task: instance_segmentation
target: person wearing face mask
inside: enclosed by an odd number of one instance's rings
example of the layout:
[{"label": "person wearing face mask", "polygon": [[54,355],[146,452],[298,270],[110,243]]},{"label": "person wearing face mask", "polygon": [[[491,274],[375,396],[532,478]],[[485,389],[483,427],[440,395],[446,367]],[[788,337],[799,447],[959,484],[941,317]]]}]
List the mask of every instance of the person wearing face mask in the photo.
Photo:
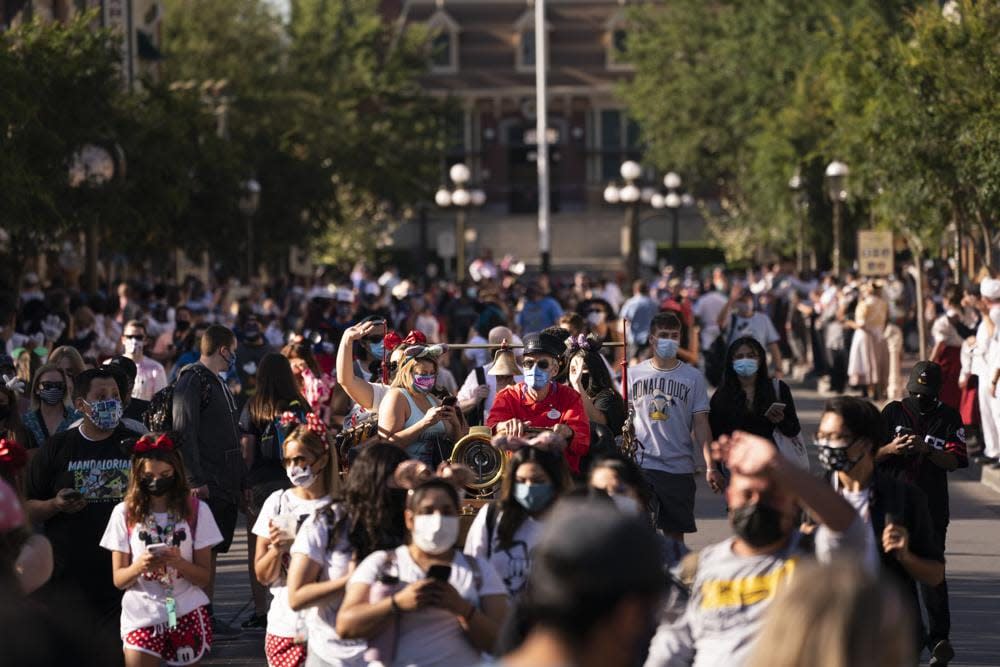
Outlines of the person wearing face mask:
[{"label": "person wearing face mask", "polygon": [[[523,376],[519,374],[511,376],[498,374],[493,372],[497,356],[501,353],[496,350],[485,350],[493,353],[491,362],[473,368],[468,374],[458,391],[457,396],[460,408],[465,412],[471,426],[486,423],[497,393],[513,381],[514,383],[523,381]],[[515,336],[506,326],[499,326],[489,330],[488,343],[492,345],[499,345],[503,343],[514,344]]]},{"label": "person wearing face mask", "polygon": [[[912,483],[926,494],[937,547],[944,553],[949,520],[948,473],[968,465],[964,426],[958,411],[938,400],[942,382],[941,366],[924,360],[914,366],[906,388],[910,397],[886,405],[882,412],[886,422],[895,437],[879,449],[877,459],[879,467]],[[921,593],[929,620],[927,645],[930,650],[943,641],[947,645],[950,632],[950,614],[946,581],[942,581],[937,585],[921,583]]]},{"label": "person wearing face mask", "polygon": [[442,346],[430,346],[414,345],[406,349],[391,388],[379,408],[379,434],[386,441],[405,449],[410,456],[429,465],[433,465],[450,457],[452,443],[463,437],[468,430],[456,405],[445,405],[431,393],[436,384],[438,366],[437,359],[443,351]]},{"label": "person wearing face mask", "polygon": [[781,380],[768,378],[765,362],[766,356],[764,349],[756,339],[748,336],[735,340],[728,350],[725,369],[721,384],[712,397],[709,418],[714,438],[731,434],[737,430],[751,433],[775,441],[775,429],[788,438],[798,437],[801,429],[790,388]]},{"label": "person wearing face mask", "polygon": [[[585,334],[601,343],[616,342],[622,342],[622,333],[621,328],[614,315],[614,311],[608,302],[602,298],[591,298],[579,303],[577,310],[586,321],[586,329]],[[624,356],[624,347],[615,347],[605,346],[600,348],[600,354],[611,364],[619,364]]]},{"label": "person wearing face mask", "polygon": [[601,355],[601,342],[591,337],[581,336],[567,340],[568,383],[580,396],[591,425],[591,446],[584,464],[585,470],[592,459],[617,450],[616,438],[621,435],[626,415],[624,402],[614,382],[605,360]]},{"label": "person wearing face mask", "polygon": [[[218,553],[227,553],[235,533],[244,467],[240,446],[237,403],[222,376],[235,367],[237,343],[234,333],[227,327],[218,324],[209,326],[201,337],[199,361],[181,370],[173,391],[172,410],[173,429],[179,433],[184,444],[181,449],[192,491],[209,505],[225,540],[213,548],[213,572]],[[213,619],[216,634],[232,634],[235,630]],[[205,589],[211,599],[214,591],[214,573],[213,580]],[[207,385],[207,400],[203,402],[203,388]]]},{"label": "person wearing face mask", "polygon": [[405,665],[415,667],[460,667],[477,664],[481,654],[493,650],[500,625],[507,613],[507,598],[505,586],[487,560],[464,554],[455,547],[459,532],[459,494],[454,476],[444,478],[413,474],[417,462],[406,462],[397,469],[395,477],[398,485],[410,489],[404,516],[411,542],[392,550],[374,552],[362,561],[349,579],[345,596],[337,616],[336,631],[341,638],[369,640],[369,653],[365,653],[369,664],[376,660],[385,665]]},{"label": "person wearing face mask", "polygon": [[263,585],[268,586],[273,597],[267,616],[267,631],[265,649],[269,665],[276,667],[300,667],[305,664],[306,647],[295,639],[304,625],[304,619],[290,608],[286,579],[291,558],[290,550],[300,527],[310,515],[328,506],[332,498],[340,495],[340,481],[335,450],[329,447],[325,426],[311,413],[302,424],[292,415],[289,420],[293,428],[283,443],[283,461],[288,480],[293,488],[276,491],[266,499],[253,527],[256,538],[254,563],[257,580]]},{"label": "person wearing face mask", "polygon": [[196,665],[209,652],[212,642],[212,631],[207,608],[209,601],[204,589],[211,577],[211,547],[223,540],[208,505],[190,496],[182,459],[170,434],[152,434],[141,437],[133,446],[129,485],[124,501],[114,507],[99,545],[109,552],[114,585],[124,593],[121,601],[120,634],[127,666],[151,667],[165,661],[171,665]]},{"label": "person wearing face mask", "polygon": [[137,372],[132,394],[133,397],[147,402],[152,399],[153,395],[168,385],[166,373],[163,366],[158,362],[148,357],[144,353],[147,337],[145,324],[138,320],[131,320],[125,326],[122,340],[125,356],[130,359],[136,364]]},{"label": "person wearing face mask", "polygon": [[782,358],[780,348],[780,336],[771,319],[764,313],[756,311],[753,292],[747,287],[737,284],[731,290],[729,300],[721,310],[716,321],[721,333],[725,338],[727,347],[737,338],[748,336],[755,338],[770,353],[774,377],[782,378]]},{"label": "person wearing face mask", "polygon": [[[915,623],[913,636],[920,651],[925,640],[920,620],[917,586],[944,584],[944,560],[943,541],[938,542],[925,494],[911,484],[902,480],[883,467],[876,465],[876,455],[883,440],[886,426],[882,417],[870,402],[854,397],[838,397],[827,402],[820,420],[815,443],[828,481],[855,509],[868,527],[865,536],[865,544],[860,561],[869,573],[886,572],[905,589]],[[945,637],[930,645],[933,664],[947,664],[951,650]],[[934,648],[942,641],[946,642],[939,648]]]},{"label": "person wearing face mask", "polygon": [[[747,663],[773,597],[804,557],[813,556],[825,564],[843,552],[845,558],[863,552],[866,527],[850,504],[825,483],[787,461],[766,439],[739,432],[713,443],[713,451],[733,473],[726,494],[733,536],[703,549],[695,556],[690,556],[693,579],[685,606],[677,618],[668,618],[660,626],[650,646],[646,667],[710,666],[723,665],[739,667]],[[806,508],[819,524],[810,540],[805,539],[797,528],[801,508]]]},{"label": "person wearing face mask", "polygon": [[464,546],[465,554],[488,560],[504,582],[508,593],[513,597],[520,593],[525,586],[531,567],[532,557],[548,511],[569,485],[570,481],[560,447],[549,444],[521,447],[511,457],[498,500],[487,504],[480,510],[469,529]]},{"label": "person wearing face mask", "polygon": [[[556,506],[541,535],[534,556],[535,563],[520,603],[524,616],[532,621],[523,640],[495,663],[499,667],[630,667],[641,663],[655,629],[668,581],[662,571],[654,532],[641,517],[624,514],[608,504],[591,499],[565,499]],[[599,576],[581,576],[581,573],[599,573]]]},{"label": "person wearing face mask", "polygon": [[560,371],[560,361],[567,348],[562,339],[550,332],[525,335],[524,342],[523,373],[524,381],[498,392],[486,423],[495,434],[518,438],[527,434],[529,429],[549,429],[568,442],[564,456],[572,472],[579,475],[581,461],[590,449],[590,423],[579,394],[573,389],[555,381]]},{"label": "person wearing face mask", "polygon": [[77,617],[93,631],[101,650],[107,652],[108,665],[121,664],[121,643],[118,634],[118,616],[121,609],[121,594],[112,581],[110,554],[98,545],[116,504],[124,498],[129,481],[130,461],[121,451],[121,442],[136,436],[120,424],[122,412],[119,381],[111,369],[102,367],[84,371],[77,376],[74,388],[75,406],[85,416],[80,426],[53,435],[31,460],[25,478],[26,507],[33,522],[41,524],[53,547],[54,569],[52,578],[37,594],[60,607],[81,610]]},{"label": "person wearing face mask", "polygon": [[638,461],[654,492],[654,511],[657,527],[674,540],[683,542],[683,534],[696,531],[694,513],[696,460],[702,459],[707,468],[706,478],[713,491],[721,492],[723,481],[710,456],[711,431],[709,421],[709,405],[705,378],[698,370],[677,359],[682,324],[678,317],[671,312],[657,314],[651,325],[651,340],[654,356],[629,370],[629,384],[627,391],[634,422],[635,438],[640,445]]},{"label": "person wearing face mask", "polygon": [[[652,492],[640,468],[636,463],[620,454],[616,453],[604,457],[596,461],[591,469],[588,479],[588,488],[607,494],[619,510],[630,516],[641,516],[652,525],[653,519],[650,513],[650,505],[652,501]],[[684,556],[690,551],[684,543],[657,532],[655,534],[664,569],[670,569],[679,564]]]},{"label": "person wearing face mask", "polygon": [[237,349],[236,358],[236,370],[245,394],[251,395],[256,390],[255,381],[257,369],[265,355],[274,351],[265,339],[260,321],[255,317],[251,317],[246,322],[242,330],[242,340]]}]

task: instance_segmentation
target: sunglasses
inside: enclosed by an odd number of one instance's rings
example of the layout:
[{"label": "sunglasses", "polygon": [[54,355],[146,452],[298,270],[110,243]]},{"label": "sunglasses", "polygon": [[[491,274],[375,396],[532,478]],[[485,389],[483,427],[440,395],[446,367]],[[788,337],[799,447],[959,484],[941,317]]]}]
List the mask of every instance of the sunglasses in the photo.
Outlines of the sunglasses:
[{"label": "sunglasses", "polygon": [[533,368],[537,366],[540,370],[548,370],[552,366],[552,362],[546,359],[539,360],[537,361],[533,359],[525,358],[522,363],[522,367],[525,369],[529,369]]},{"label": "sunglasses", "polygon": [[145,335],[126,335],[125,338],[131,340],[141,341],[145,339]]},{"label": "sunglasses", "polygon": [[66,386],[65,382],[56,382],[44,381],[39,384],[41,389],[49,390],[54,389],[60,389],[65,390]]}]

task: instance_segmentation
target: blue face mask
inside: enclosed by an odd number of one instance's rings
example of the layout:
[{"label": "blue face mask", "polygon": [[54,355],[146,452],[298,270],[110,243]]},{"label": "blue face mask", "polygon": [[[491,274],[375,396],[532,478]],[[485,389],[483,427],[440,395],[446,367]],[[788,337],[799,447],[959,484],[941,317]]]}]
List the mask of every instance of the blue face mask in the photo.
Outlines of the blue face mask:
[{"label": "blue face mask", "polygon": [[369,349],[374,358],[378,360],[382,360],[384,353],[384,343],[380,341],[381,342],[370,344]]},{"label": "blue face mask", "polygon": [[751,377],[757,374],[758,368],[758,361],[755,359],[746,358],[742,359],[733,360],[733,369],[740,377]]},{"label": "blue face mask", "polygon": [[540,369],[537,365],[529,369],[525,368],[523,374],[526,385],[537,390],[545,386],[550,381],[550,375],[549,371]]},{"label": "blue face mask", "polygon": [[236,366],[236,357],[234,352],[230,351],[228,359],[223,355],[223,359],[227,359],[228,365],[227,369],[219,374],[223,379],[227,379],[235,377],[237,373]]},{"label": "blue face mask", "polygon": [[91,409],[91,414],[89,418],[96,428],[103,431],[112,431],[119,425],[123,410],[123,406],[119,399],[114,398],[96,401],[87,404]]},{"label": "blue face mask", "polygon": [[672,339],[657,338],[655,344],[656,356],[663,358],[675,358],[677,355],[679,347],[679,341]]},{"label": "blue face mask", "polygon": [[542,511],[550,505],[554,497],[554,490],[552,484],[547,483],[539,484],[534,484],[516,483],[514,489],[514,498],[524,509],[530,513],[536,513]]}]

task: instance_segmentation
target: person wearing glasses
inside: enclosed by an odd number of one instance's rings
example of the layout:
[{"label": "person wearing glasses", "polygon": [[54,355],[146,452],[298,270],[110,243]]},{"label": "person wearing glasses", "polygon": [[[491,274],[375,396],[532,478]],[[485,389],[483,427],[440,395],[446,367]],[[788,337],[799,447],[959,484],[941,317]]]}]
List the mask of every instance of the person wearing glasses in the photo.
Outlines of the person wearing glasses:
[{"label": "person wearing glasses", "polygon": [[23,424],[28,436],[24,444],[28,450],[42,446],[52,435],[66,431],[81,415],[73,408],[65,372],[54,364],[46,364],[38,369],[30,389],[31,409],[24,415]]},{"label": "person wearing glasses", "polygon": [[498,393],[489,414],[487,425],[498,435],[522,437],[531,429],[550,429],[569,443],[564,454],[571,471],[576,475],[580,474],[581,459],[590,451],[590,423],[581,396],[576,390],[555,381],[560,369],[560,359],[567,349],[564,341],[550,332],[527,334],[524,339],[523,382],[510,386]]},{"label": "person wearing glasses", "polygon": [[133,361],[138,369],[131,397],[149,402],[156,393],[167,386],[167,377],[164,367],[158,362],[145,356],[144,352],[147,336],[145,324],[137,320],[131,320],[126,324],[122,338],[125,356]]}]

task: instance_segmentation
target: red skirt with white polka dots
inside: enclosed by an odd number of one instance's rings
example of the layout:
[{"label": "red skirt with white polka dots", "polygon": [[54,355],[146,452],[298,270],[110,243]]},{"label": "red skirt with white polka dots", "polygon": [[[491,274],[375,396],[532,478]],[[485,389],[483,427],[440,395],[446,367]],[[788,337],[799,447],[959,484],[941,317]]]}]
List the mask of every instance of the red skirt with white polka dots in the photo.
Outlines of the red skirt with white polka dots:
[{"label": "red skirt with white polka dots", "polygon": [[304,667],[307,656],[307,652],[305,644],[296,644],[293,638],[267,634],[265,638],[265,652],[269,667]]},{"label": "red skirt with white polka dots", "polygon": [[193,664],[201,660],[209,650],[212,642],[212,625],[206,607],[201,607],[178,618],[176,627],[172,629],[162,626],[152,626],[132,631],[124,637],[124,648],[161,657],[168,665],[180,667]]}]

